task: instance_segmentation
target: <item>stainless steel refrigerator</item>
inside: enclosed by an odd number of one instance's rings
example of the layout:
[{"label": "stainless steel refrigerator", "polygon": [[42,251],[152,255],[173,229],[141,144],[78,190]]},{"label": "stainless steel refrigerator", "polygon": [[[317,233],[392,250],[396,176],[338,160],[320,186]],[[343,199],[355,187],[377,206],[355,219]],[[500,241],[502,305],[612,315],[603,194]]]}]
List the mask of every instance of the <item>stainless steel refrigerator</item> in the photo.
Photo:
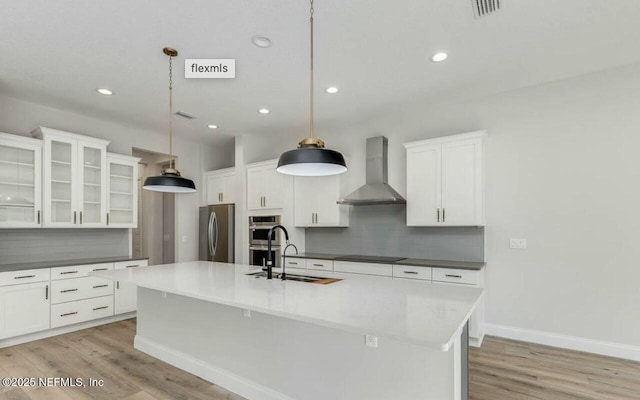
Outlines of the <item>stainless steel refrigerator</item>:
[{"label": "stainless steel refrigerator", "polygon": [[231,204],[200,207],[199,214],[199,260],[204,261],[212,261],[233,263],[235,250],[234,243],[235,206]]}]

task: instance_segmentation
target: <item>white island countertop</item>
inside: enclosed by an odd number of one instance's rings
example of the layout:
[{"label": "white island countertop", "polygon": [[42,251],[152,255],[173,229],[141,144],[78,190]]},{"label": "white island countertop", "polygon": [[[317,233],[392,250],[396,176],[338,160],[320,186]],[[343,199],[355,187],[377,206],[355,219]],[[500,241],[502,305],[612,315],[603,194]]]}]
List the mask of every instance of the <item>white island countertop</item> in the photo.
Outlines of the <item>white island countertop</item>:
[{"label": "white island countertop", "polygon": [[448,351],[470,317],[481,297],[484,289],[455,285],[437,284],[403,279],[310,271],[296,271],[291,273],[344,279],[338,282],[325,285],[293,281],[269,280],[245,274],[260,271],[259,267],[237,264],[195,261],[123,270],[93,272],[91,275],[119,281],[130,281],[141,287],[296,320],[327,327],[365,334],[370,334]]}]

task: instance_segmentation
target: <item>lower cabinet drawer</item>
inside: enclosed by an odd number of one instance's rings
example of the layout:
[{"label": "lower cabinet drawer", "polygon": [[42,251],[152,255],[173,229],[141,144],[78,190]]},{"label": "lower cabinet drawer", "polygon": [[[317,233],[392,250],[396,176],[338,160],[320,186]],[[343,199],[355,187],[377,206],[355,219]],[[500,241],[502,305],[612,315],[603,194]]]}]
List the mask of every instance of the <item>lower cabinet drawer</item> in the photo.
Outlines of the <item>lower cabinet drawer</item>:
[{"label": "lower cabinet drawer", "polygon": [[37,269],[25,270],[2,272],[0,274],[0,286],[4,286],[40,282],[49,281],[50,277],[50,268],[43,268],[41,269]]},{"label": "lower cabinet drawer", "polygon": [[392,276],[392,264],[367,263],[344,261],[334,261],[334,272],[341,272],[363,274],[385,276]]},{"label": "lower cabinet drawer", "polygon": [[113,270],[113,263],[102,263],[100,264],[93,264],[81,265],[69,266],[55,267],[51,269],[51,280],[67,279],[84,277],[88,276],[90,272]]},{"label": "lower cabinet drawer", "polygon": [[51,328],[73,324],[114,315],[114,306],[113,295],[65,303],[57,304],[51,306]]},{"label": "lower cabinet drawer", "polygon": [[437,268],[433,268],[432,278],[434,282],[444,282],[466,284],[476,285],[480,284],[480,271],[459,269]]},{"label": "lower cabinet drawer", "polygon": [[285,265],[286,269],[292,268],[303,269],[305,268],[305,259],[293,258],[286,258]]},{"label": "lower cabinet drawer", "polygon": [[334,267],[333,262],[332,260],[310,259],[306,259],[306,268],[311,270],[315,270],[328,271],[333,272]]},{"label": "lower cabinet drawer", "polygon": [[393,264],[393,277],[396,278],[414,279],[431,281],[432,277],[432,267],[424,267],[403,265]]},{"label": "lower cabinet drawer", "polygon": [[148,260],[144,259],[143,260],[125,261],[119,262],[115,262],[114,265],[114,269],[118,270],[119,269],[142,267],[148,266]]},{"label": "lower cabinet drawer", "polygon": [[104,296],[113,295],[113,281],[97,277],[85,277],[80,278],[51,281],[51,296],[52,304],[60,303],[84,299]]}]

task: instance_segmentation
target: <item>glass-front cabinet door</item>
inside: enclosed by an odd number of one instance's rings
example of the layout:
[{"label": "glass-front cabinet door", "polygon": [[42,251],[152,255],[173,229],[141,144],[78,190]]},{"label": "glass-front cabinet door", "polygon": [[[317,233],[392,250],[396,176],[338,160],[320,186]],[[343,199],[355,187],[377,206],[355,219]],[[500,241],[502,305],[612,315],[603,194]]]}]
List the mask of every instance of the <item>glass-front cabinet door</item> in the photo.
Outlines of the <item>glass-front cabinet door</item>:
[{"label": "glass-front cabinet door", "polygon": [[114,154],[107,154],[108,166],[108,174],[109,186],[107,223],[109,227],[137,228],[138,196],[138,163],[141,159],[137,158]]},{"label": "glass-front cabinet door", "polygon": [[76,189],[74,180],[75,170],[75,164],[76,142],[72,140],[55,139],[45,141],[45,225],[46,226],[73,226],[77,221],[77,212],[75,208],[74,193]]},{"label": "glass-front cabinet door", "polygon": [[40,227],[41,219],[41,141],[30,138],[0,133],[0,228],[29,228]]},{"label": "glass-front cabinet door", "polygon": [[106,172],[105,168],[106,150],[104,147],[94,147],[88,144],[79,143],[78,150],[79,159],[78,168],[80,175],[79,184],[81,188],[78,192],[79,197],[78,206],[78,224],[86,227],[106,225]]}]

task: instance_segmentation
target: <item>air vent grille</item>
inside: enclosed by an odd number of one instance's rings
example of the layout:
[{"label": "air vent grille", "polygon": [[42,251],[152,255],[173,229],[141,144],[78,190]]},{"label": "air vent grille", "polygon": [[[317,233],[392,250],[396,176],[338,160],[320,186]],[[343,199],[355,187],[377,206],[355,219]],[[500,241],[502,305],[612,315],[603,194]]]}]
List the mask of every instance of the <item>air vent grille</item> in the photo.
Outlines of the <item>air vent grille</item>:
[{"label": "air vent grille", "polygon": [[194,115],[183,111],[177,111],[175,114],[182,117],[187,119],[191,119],[192,120],[197,118],[198,117]]},{"label": "air vent grille", "polygon": [[475,18],[480,18],[488,16],[500,11],[501,7],[501,0],[471,0],[474,14]]}]

